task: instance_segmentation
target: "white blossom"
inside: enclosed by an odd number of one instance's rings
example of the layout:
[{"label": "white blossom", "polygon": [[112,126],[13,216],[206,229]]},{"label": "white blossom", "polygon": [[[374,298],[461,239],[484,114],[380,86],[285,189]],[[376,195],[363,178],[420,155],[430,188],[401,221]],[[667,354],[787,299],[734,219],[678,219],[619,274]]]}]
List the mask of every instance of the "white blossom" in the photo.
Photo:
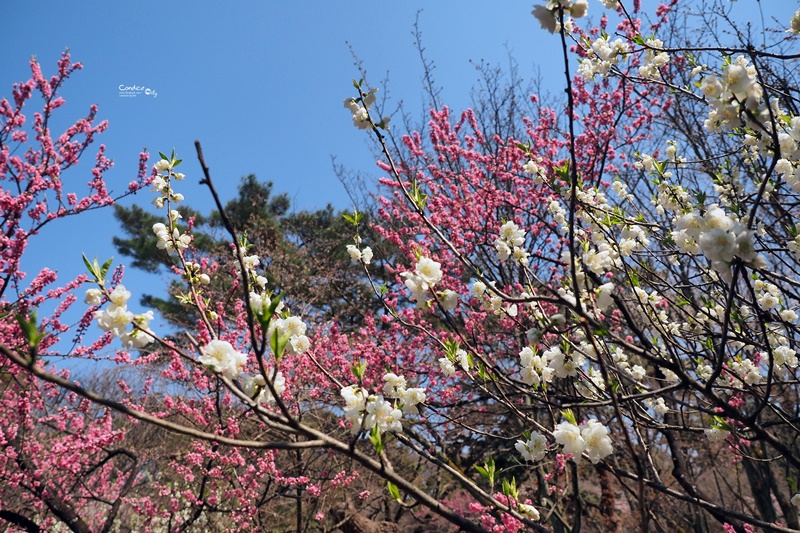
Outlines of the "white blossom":
[{"label": "white blossom", "polygon": [[613,446],[606,427],[595,419],[591,419],[586,424],[582,425],[580,435],[584,442],[584,450],[592,463],[596,463],[613,453]]},{"label": "white blossom", "polygon": [[124,334],[128,326],[133,320],[134,314],[129,312],[125,306],[110,305],[108,309],[95,312],[94,318],[99,328],[104,331],[109,332],[116,338]]},{"label": "white blossom", "polygon": [[487,287],[482,281],[478,280],[473,285],[471,290],[471,294],[476,297],[482,296],[486,291]]},{"label": "white blossom", "polygon": [[722,428],[716,427],[712,427],[704,430],[705,435],[711,442],[716,443],[725,441],[730,434],[730,432]]},{"label": "white blossom", "polygon": [[86,291],[84,302],[89,305],[98,305],[102,302],[102,298],[104,294],[102,290],[97,288],[91,288]]},{"label": "white blossom", "polygon": [[453,363],[448,357],[443,357],[438,359],[440,369],[445,376],[450,377],[454,375],[456,371],[455,365]]},{"label": "white blossom", "polygon": [[522,503],[517,503],[518,510],[521,514],[527,518],[535,521],[540,519],[540,514],[537,509],[533,506],[528,504]]},{"label": "white blossom", "polygon": [[383,393],[385,397],[392,398],[399,398],[404,393],[407,384],[405,379],[403,376],[399,376],[393,373],[386,373],[383,378],[385,384],[383,388]]},{"label": "white blossom", "polygon": [[608,282],[598,287],[596,293],[596,306],[599,311],[604,311],[613,304],[612,294],[615,286],[612,282]]},{"label": "white blossom", "polygon": [[562,422],[555,426],[553,434],[555,441],[563,447],[563,453],[568,454],[572,454],[575,461],[580,463],[581,454],[585,448],[586,444],[579,427],[569,422]]},{"label": "white blossom", "polygon": [[470,367],[469,356],[463,349],[457,350],[455,355],[456,361],[461,367],[465,372],[469,372]]},{"label": "white blossom", "polygon": [[443,291],[439,295],[442,307],[446,311],[453,311],[457,307],[458,301],[458,294],[454,291],[448,289]]},{"label": "white blossom", "polygon": [[210,341],[207,345],[201,348],[201,355],[198,360],[202,364],[208,367],[215,372],[220,373],[231,379],[235,378],[246,364],[247,356],[240,352],[236,351],[230,343],[222,340],[215,339]]},{"label": "white blossom", "polygon": [[540,24],[542,28],[552,33],[555,33],[558,21],[554,12],[548,7],[540,5],[535,5],[532,12],[531,12]]},{"label": "white blossom", "polygon": [[547,447],[546,438],[542,435],[536,432],[532,432],[530,438],[526,441],[518,440],[515,445],[516,450],[521,454],[524,460],[534,462],[543,459],[547,451]]},{"label": "white blossom", "polygon": [[419,414],[418,405],[426,401],[425,389],[417,387],[415,388],[409,388],[404,391],[400,398],[402,405],[402,411],[407,414],[412,414],[416,415]]},{"label": "white blossom", "polygon": [[576,0],[571,7],[570,10],[571,15],[575,18],[582,18],[587,14],[589,6],[588,4],[588,0]]},{"label": "white blossom", "polygon": [[440,264],[427,257],[421,257],[417,263],[415,269],[415,273],[430,286],[432,287],[442,279],[442,273]]},{"label": "white blossom", "polygon": [[139,327],[122,334],[120,337],[123,346],[129,349],[140,349],[155,340],[153,336],[146,331],[149,329],[149,324],[154,318],[154,314],[152,310],[145,313],[133,316],[132,323]]}]

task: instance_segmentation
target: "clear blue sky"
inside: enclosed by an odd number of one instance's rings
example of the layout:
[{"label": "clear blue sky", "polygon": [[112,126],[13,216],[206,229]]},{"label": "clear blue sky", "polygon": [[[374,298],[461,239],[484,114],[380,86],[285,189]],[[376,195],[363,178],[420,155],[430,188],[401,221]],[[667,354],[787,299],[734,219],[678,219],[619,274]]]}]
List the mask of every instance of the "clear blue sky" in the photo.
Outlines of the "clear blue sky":
[{"label": "clear blue sky", "polygon": [[[138,152],[145,146],[153,153],[174,149],[185,159],[183,192],[192,205],[208,205],[208,194],[196,185],[200,172],[193,149],[194,139],[201,139],[207,161],[225,200],[233,196],[240,177],[250,173],[274,182],[276,191],[290,194],[295,209],[321,208],[328,203],[345,210],[351,203],[332,171],[330,156],[349,168],[378,176],[362,131],[355,130],[341,101],[352,94],[351,79],[358,76],[346,42],[350,43],[367,68],[373,85],[389,72],[392,101],[405,100],[408,111],[422,114],[421,66],[411,33],[417,10],[423,9],[420,19],[428,57],[436,62],[436,80],[445,88],[442,100],[456,110],[469,106],[469,92],[477,77],[471,59],[506,66],[509,50],[516,59],[522,76],[533,76],[537,66],[546,85],[557,92],[563,79],[557,37],[543,32],[530,14],[531,1],[488,2],[484,0],[442,1],[384,1],[364,3],[313,0],[304,2],[250,1],[222,3],[199,0],[190,2],[116,1],[49,2],[34,0],[4,3],[4,44],[0,56],[0,96],[10,97],[11,83],[29,79],[28,59],[35,54],[48,77],[65,47],[85,66],[65,86],[66,105],[59,114],[65,123],[82,115],[93,102],[99,105],[99,118],[110,120],[110,129],[99,138],[117,165],[107,176],[111,189],[121,191],[135,175]],[[110,240],[119,230],[109,210],[75,218],[34,240],[25,264],[30,271],[47,264],[69,278],[82,271],[81,252],[103,259],[115,254]],[[762,4],[787,20],[798,4],[793,0],[762,0]],[[148,87],[158,96],[120,97],[119,85]],[[64,179],[88,182],[90,159]],[[755,0],[739,0],[737,8],[750,19]],[[129,271],[129,289],[148,280]],[[131,201],[148,205],[152,195],[144,192]],[[590,13],[599,14],[600,3],[592,0]]]},{"label": "clear blue sky", "polygon": [[[59,116],[75,120],[94,102],[99,106],[98,118],[109,120],[109,130],[97,139],[106,145],[116,167],[107,176],[112,190],[122,190],[135,175],[138,152],[145,146],[153,153],[175,149],[185,160],[184,194],[193,206],[208,200],[207,192],[195,185],[200,173],[192,143],[200,138],[211,171],[225,199],[233,196],[240,177],[249,173],[274,182],[276,191],[290,194],[295,209],[324,207],[329,202],[344,210],[351,202],[332,171],[331,155],[350,168],[378,176],[363,133],[354,128],[342,101],[353,94],[351,80],[358,75],[347,41],[363,61],[375,85],[389,72],[393,100],[404,99],[411,111],[422,113],[421,67],[411,33],[417,10],[423,9],[420,20],[429,57],[437,62],[436,77],[446,88],[443,99],[456,109],[469,106],[469,89],[477,75],[469,59],[507,64],[506,46],[513,52],[526,76],[553,54],[555,40],[538,30],[527,2],[509,2],[501,11],[480,0],[459,2],[457,9],[445,2],[378,2],[362,4],[331,1],[221,3],[205,1],[181,2],[131,1],[46,2],[37,0],[4,4],[4,43],[0,58],[0,95],[10,98],[11,83],[29,79],[28,59],[35,54],[48,77],[64,48],[85,65],[66,85],[62,95],[68,100]],[[118,228],[109,210],[74,219],[32,241],[29,269],[47,264],[70,276],[83,270],[80,253],[105,257],[115,255],[110,243]],[[119,86],[143,86],[157,91],[157,96],[120,97]],[[88,182],[89,158],[65,178]],[[152,195],[141,193],[131,201],[148,205]]]}]

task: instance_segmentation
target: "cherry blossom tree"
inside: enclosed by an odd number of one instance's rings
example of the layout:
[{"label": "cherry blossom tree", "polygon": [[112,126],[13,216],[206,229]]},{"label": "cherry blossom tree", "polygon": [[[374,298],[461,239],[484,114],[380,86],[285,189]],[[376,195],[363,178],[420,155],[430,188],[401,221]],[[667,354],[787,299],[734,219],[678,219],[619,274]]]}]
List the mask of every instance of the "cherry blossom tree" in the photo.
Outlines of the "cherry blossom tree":
[{"label": "cherry blossom tree", "polygon": [[[355,127],[376,142],[384,191],[367,234],[363,213],[346,214],[353,240],[343,246],[380,305],[353,330],[333,317],[309,325],[286,283],[269,283],[268,261],[236,227],[216,191],[199,143],[200,182],[208,187],[229,238],[225,258],[200,253],[191,219],[182,225],[182,159],[162,153],[149,174],[145,153],[129,193],[149,187],[161,217],[152,227],[155,242],[182,283],[177,298],[194,319],[179,335],[154,331],[152,311],[133,312],[120,267],[85,259],[88,274],[52,290],[56,275],[46,268],[27,285],[18,264],[28,242],[44,224],[113,202],[101,177],[110,164],[101,147],[83,200],[63,176],[106,124],[94,125],[95,109],[54,141],[48,126],[50,114],[63,103],[56,90],[79,67],[65,54],[49,82],[34,61],[31,80],[14,88],[14,103],[0,103],[6,121],[0,137],[3,219],[0,343],[2,384],[0,517],[18,530],[112,531],[116,528],[156,531],[377,530],[384,526],[499,531],[657,530],[796,531],[798,526],[797,278],[800,241],[793,219],[800,182],[800,121],[797,90],[790,84],[799,55],[786,52],[800,33],[800,11],[758,47],[741,34],[714,33],[712,43],[684,42],[673,25],[693,8],[675,0],[644,13],[639,1],[603,0],[590,8],[601,12],[597,25],[585,24],[588,1],[551,0],[533,9],[545,37],[559,40],[564,55],[565,102],[545,105],[531,95],[529,116],[488,116],[479,109],[458,113],[436,103],[424,131],[395,134],[363,79],[344,103]],[[114,388],[79,382],[55,364],[56,357],[113,361],[121,373]],[[35,147],[27,148],[22,108],[35,91],[44,101],[44,112],[34,115]],[[63,320],[85,283],[84,309],[74,327]],[[730,24],[724,4],[711,2],[697,8]],[[49,305],[56,310],[39,320],[34,312]]]}]

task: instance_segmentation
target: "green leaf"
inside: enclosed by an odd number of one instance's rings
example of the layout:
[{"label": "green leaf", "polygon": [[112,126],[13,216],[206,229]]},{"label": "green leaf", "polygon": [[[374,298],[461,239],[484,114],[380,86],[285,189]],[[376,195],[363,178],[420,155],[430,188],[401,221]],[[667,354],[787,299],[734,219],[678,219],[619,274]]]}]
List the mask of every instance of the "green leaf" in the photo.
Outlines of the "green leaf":
[{"label": "green leaf", "polygon": [[166,156],[166,155],[159,151],[158,153],[161,158],[162,159],[167,160],[171,159]]},{"label": "green leaf", "polygon": [[101,267],[96,257],[90,262],[86,256],[82,254],[83,261],[89,272],[94,278],[95,282],[102,286],[105,282],[105,276],[113,261],[113,257],[104,263],[105,264]]},{"label": "green leaf", "polygon": [[402,503],[402,499],[401,499],[398,487],[390,481],[387,481],[387,489],[389,493],[393,500],[399,503]]},{"label": "green leaf", "polygon": [[716,428],[721,429],[727,431],[733,431],[733,427],[723,418],[719,416],[714,416],[710,424],[712,428]]},{"label": "green leaf", "polygon": [[576,418],[574,412],[570,409],[565,409],[567,410],[562,410],[561,413],[562,417],[570,423],[574,425],[578,425],[577,424]]},{"label": "green leaf", "polygon": [[40,332],[36,322],[36,312],[32,312],[30,320],[25,316],[19,313],[15,314],[15,318],[18,323],[29,348],[35,350],[41,341],[46,335]]},{"label": "green leaf", "polygon": [[373,445],[376,451],[379,455],[383,452],[383,444],[381,436],[380,431],[377,424],[370,430],[369,439]]},{"label": "green leaf", "polygon": [[695,193],[695,197],[699,205],[702,206],[705,204],[707,198],[707,194],[702,191],[698,191]]},{"label": "green leaf", "polygon": [[100,278],[105,280],[105,276],[113,262],[113,257],[112,257],[106,261],[102,266],[100,270]]},{"label": "green leaf", "polygon": [[570,162],[568,159],[562,166],[554,168],[555,172],[565,181],[569,181],[570,173]]},{"label": "green leaf", "polygon": [[456,356],[456,352],[460,349],[460,345],[458,342],[451,339],[449,339],[444,342],[445,353],[450,360],[455,360]]},{"label": "green leaf", "polygon": [[413,202],[419,210],[423,210],[427,201],[427,194],[422,191],[417,181],[415,180],[412,182],[410,195]]},{"label": "green leaf", "polygon": [[262,312],[259,316],[259,320],[262,327],[268,327],[269,323],[271,319],[275,314],[279,306],[283,296],[283,293],[282,293],[272,298],[270,305],[266,310],[262,310]]},{"label": "green leaf", "polygon": [[359,212],[354,208],[352,216],[348,214],[343,214],[343,218],[355,226],[358,226],[361,221],[363,217],[363,213]]},{"label": "green leaf", "polygon": [[496,468],[495,462],[493,458],[489,456],[489,459],[485,462],[483,466],[474,465],[474,467],[489,483],[491,487],[494,487],[495,480]]},{"label": "green leaf", "polygon": [[278,328],[275,328],[272,335],[270,339],[270,346],[277,361],[279,361],[282,357],[289,339],[289,336],[285,334],[281,335],[278,330]]},{"label": "green leaf", "polygon": [[510,482],[507,478],[502,481],[502,493],[506,496],[511,498],[516,501],[519,499],[519,495],[517,487],[515,478],[513,476]]},{"label": "green leaf", "polygon": [[363,360],[355,363],[350,367],[355,377],[360,381],[362,380],[367,367],[367,363]]},{"label": "green leaf", "polygon": [[87,268],[87,270],[91,273],[93,269],[91,264],[85,254],[86,253],[82,253],[82,258],[84,263]]}]

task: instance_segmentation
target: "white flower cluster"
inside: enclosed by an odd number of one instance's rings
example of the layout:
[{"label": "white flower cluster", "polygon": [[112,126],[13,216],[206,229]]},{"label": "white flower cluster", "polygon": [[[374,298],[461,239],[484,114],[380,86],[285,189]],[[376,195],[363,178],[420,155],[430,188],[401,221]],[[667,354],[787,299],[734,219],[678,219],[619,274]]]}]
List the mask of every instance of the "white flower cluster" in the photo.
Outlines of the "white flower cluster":
[{"label": "white flower cluster", "polygon": [[676,140],[666,140],[667,147],[665,153],[669,162],[675,163],[682,167],[685,166],[686,158],[682,156],[678,156],[678,146]]},{"label": "white flower cluster", "polygon": [[[699,88],[712,106],[708,117],[704,123],[704,127],[711,132],[727,131],[740,126],[742,117],[754,116],[756,119],[767,111],[761,102],[763,93],[762,87],[757,81],[756,68],[743,56],[737,56],[724,70],[721,79],[713,74],[704,77]],[[747,125],[753,129],[758,130],[762,129],[761,125],[750,119],[746,119]],[[747,115],[742,115],[739,108],[743,103],[751,113]],[[768,116],[760,124],[766,124],[770,122]]]},{"label": "white flower cluster", "polygon": [[459,295],[455,291],[448,289],[445,290],[437,293],[442,309],[446,311],[453,311],[457,307],[459,300]]},{"label": "white flower cluster", "polygon": [[[507,305],[504,299],[496,294],[491,295],[485,299],[482,298],[486,293],[487,287],[484,282],[478,280],[473,285],[471,291],[471,295],[478,299],[482,299],[482,304],[485,309],[496,315],[506,314],[510,317],[515,317],[518,313],[518,307],[516,303],[512,303]],[[495,285],[493,280],[490,284],[494,289]],[[525,292],[519,296],[525,297]]]},{"label": "white flower cluster", "polygon": [[620,38],[610,43],[607,36],[601,36],[595,40],[587,50],[587,57],[581,61],[578,69],[578,73],[588,80],[592,80],[598,75],[603,75],[609,72],[614,65],[618,64],[619,60],[625,58],[629,51],[628,44]]},{"label": "white flower cluster", "polygon": [[521,166],[525,172],[529,174],[533,177],[534,182],[539,183],[546,178],[546,170],[540,165],[541,161],[541,158],[537,158],[536,160],[529,160]]},{"label": "white flower cluster", "polygon": [[752,360],[744,358],[743,359],[734,361],[729,364],[732,372],[739,376],[741,380],[750,385],[757,384],[762,381],[762,376],[758,367]]},{"label": "white flower cluster", "polygon": [[521,454],[525,461],[535,462],[543,459],[547,451],[547,442],[545,437],[537,432],[531,432],[530,438],[527,441],[519,440],[515,443],[516,450]]},{"label": "white flower cluster", "polygon": [[[773,348],[773,362],[775,367],[781,370],[784,366],[789,368],[791,371],[798,367],[798,360],[796,351],[785,344]],[[785,339],[784,342],[788,342]]]},{"label": "white flower cluster", "polygon": [[[126,290],[124,286],[119,284],[108,295],[110,304],[107,309],[95,312],[94,318],[99,328],[104,331],[109,332],[115,337],[119,337],[123,345],[127,348],[141,349],[154,340],[153,336],[137,328],[127,331],[128,325],[132,323],[145,330],[149,329],[149,323],[155,318],[152,311],[136,315],[127,310],[127,302],[131,296],[131,292]],[[101,305],[103,292],[99,289],[87,289],[84,301],[90,305]]]},{"label": "white flower cluster", "polygon": [[458,349],[455,353],[454,358],[444,357],[438,359],[440,369],[446,377],[452,377],[456,372],[455,362],[461,367],[463,371],[468,373],[470,369],[470,358],[466,351],[462,349]]},{"label": "white flower cluster", "polygon": [[210,276],[206,273],[201,272],[202,267],[199,263],[193,262],[186,262],[185,266],[186,270],[184,278],[189,280],[193,283],[199,283],[203,285],[207,285],[210,284],[211,280]]},{"label": "white flower cluster", "polygon": [[[166,225],[160,222],[153,225],[153,230],[158,240],[157,245],[158,249],[162,249],[166,251],[171,255],[177,251],[182,251],[188,248],[191,243],[191,236],[187,233],[181,234],[177,226],[173,226],[174,221],[171,220],[170,224],[172,227],[171,232]],[[177,213],[177,211],[170,211],[173,212]]]},{"label": "white flower cluster", "polygon": [[522,381],[534,387],[544,383],[551,383],[555,377],[564,378],[577,376],[578,371],[585,363],[585,353],[588,346],[582,344],[580,349],[574,351],[570,354],[565,354],[559,346],[550,347],[540,355],[536,354],[531,347],[524,347],[519,353],[521,369],[520,373]]},{"label": "white flower cluster", "polygon": [[[243,392],[249,397],[256,400],[259,405],[263,405],[269,403],[274,402],[275,398],[267,386],[267,382],[263,375],[259,374],[255,376],[250,376],[243,373],[240,377]],[[278,397],[282,396],[286,389],[286,379],[282,372],[276,372],[273,368],[270,379]]]},{"label": "white flower cluster", "polygon": [[[630,256],[642,248],[647,248],[650,244],[649,236],[643,227],[631,221],[610,227],[607,222],[611,213],[619,217],[620,211],[612,206],[604,192],[595,187],[577,190],[577,196],[582,208],[577,214],[578,219],[586,230],[576,228],[576,234],[579,238],[590,234],[590,241],[582,246],[582,264],[593,273],[602,276],[613,273],[621,268],[623,263],[622,258]],[[551,201],[550,211],[558,223],[563,226],[564,213],[561,207],[554,208]],[[583,285],[586,276],[579,263],[576,275],[578,283]],[[566,265],[572,261],[569,253],[562,253],[562,259]],[[618,185],[617,194],[625,194],[625,189]],[[613,231],[614,228],[621,228],[620,232]],[[581,294],[582,300],[586,296]]]},{"label": "white flower cluster", "polygon": [[520,513],[527,518],[531,520],[538,521],[541,517],[539,511],[532,505],[524,503],[517,503],[517,508]]},{"label": "white flower cluster", "polygon": [[670,57],[668,53],[663,51],[663,42],[659,39],[655,38],[645,39],[645,50],[643,59],[643,63],[639,68],[639,75],[644,78],[653,79],[660,79],[661,76],[660,71],[669,61]]},{"label": "white flower cluster", "polygon": [[157,192],[161,195],[154,199],[152,203],[159,209],[163,209],[165,202],[178,203],[185,198],[182,194],[174,192],[171,187],[171,177],[179,181],[184,179],[184,174],[177,172],[172,172],[173,164],[166,159],[162,159],[154,165],[158,173],[152,181],[152,191]]},{"label": "white flower cluster", "polygon": [[212,370],[214,372],[219,373],[230,379],[236,378],[242,370],[247,361],[247,356],[244,354],[235,350],[230,342],[214,339],[205,346],[200,349],[201,355],[198,359],[200,363]]},{"label": "white flower cluster", "polygon": [[583,254],[583,262],[590,271],[598,275],[603,275],[607,272],[618,269],[620,265],[619,254],[612,244],[605,239],[600,239],[596,247],[587,247]]},{"label": "white flower cluster", "polygon": [[696,210],[689,211],[675,218],[674,223],[675,230],[671,231],[671,236],[680,251],[686,253],[695,254],[702,252],[720,273],[727,274],[731,262],[736,256],[748,264],[757,268],[763,267],[765,259],[755,251],[754,232],[729,215],[721,208],[715,204],[711,204],[703,216]]},{"label": "white flower cluster", "polygon": [[298,316],[291,316],[284,318],[273,318],[270,324],[270,328],[267,333],[267,338],[271,337],[274,330],[277,330],[280,337],[287,337],[288,341],[286,345],[286,350],[289,355],[298,355],[306,352],[310,347],[310,342],[306,334],[307,326]]},{"label": "white flower cluster", "polygon": [[[373,88],[363,96],[360,100],[355,98],[348,98],[344,100],[344,106],[351,112],[354,125],[359,129],[369,129],[371,124],[369,114],[369,109],[376,100],[377,88]],[[384,129],[388,129],[390,117],[383,117],[376,126]]]},{"label": "white flower cluster", "polygon": [[549,214],[553,217],[554,222],[558,225],[561,230],[565,232],[569,230],[568,222],[566,216],[566,211],[559,201],[554,199],[549,202],[547,210]]},{"label": "white flower cluster", "polygon": [[[310,347],[310,342],[306,334],[307,326],[299,317],[290,315],[283,302],[279,302],[272,315],[265,336],[271,340],[277,331],[278,338],[286,340],[285,347],[287,355],[298,355],[306,352]],[[272,294],[266,290],[267,278],[256,273],[256,269],[260,263],[259,255],[248,255],[243,257],[243,262],[251,277],[252,282],[261,290],[251,290],[248,299],[249,306],[259,321],[267,314],[273,303]],[[279,357],[284,354],[274,354]]]},{"label": "white flower cluster", "polygon": [[[153,204],[159,209],[171,203],[178,203],[184,199],[182,194],[174,192],[171,186],[172,177],[179,181],[184,179],[184,174],[172,171],[174,167],[181,162],[173,160],[162,159],[155,164],[155,168],[158,173],[154,178],[152,183],[153,187],[151,190],[160,194],[153,200]],[[166,251],[170,254],[187,249],[191,242],[191,236],[187,233],[181,234],[177,227],[177,220],[182,218],[178,210],[170,209],[169,214],[169,226],[159,222],[153,225],[153,231],[158,239],[157,247]]]},{"label": "white flower cluster", "polygon": [[345,419],[350,422],[352,434],[357,434],[363,430],[368,431],[377,426],[380,433],[402,431],[401,421],[403,414],[418,415],[418,405],[426,400],[425,388],[408,388],[405,378],[392,373],[387,373],[384,377],[383,395],[370,394],[366,389],[357,385],[353,385],[342,388],[340,393],[346,404],[344,411]]},{"label": "white flower cluster", "polygon": [[404,413],[416,415],[419,414],[418,405],[426,400],[425,388],[408,388],[405,378],[392,373],[388,373],[383,377],[385,384],[382,391],[385,398],[397,399]]},{"label": "white flower cluster", "polygon": [[[585,59],[581,60],[578,71],[586,80],[592,80],[598,75],[605,75],[622,60],[626,60],[631,54],[630,45],[620,37],[612,42],[605,33],[593,41],[585,50],[587,55]],[[638,70],[640,77],[650,79],[661,79],[660,71],[670,60],[670,55],[663,50],[663,42],[656,38],[645,39],[644,51],[641,64]]]},{"label": "white flower cluster", "polygon": [[781,158],[776,162],[775,171],[784,182],[796,193],[800,193],[800,117],[792,117],[784,127],[782,131],[778,133],[778,139]]},{"label": "white flower cluster", "polygon": [[758,279],[756,279],[753,284],[753,288],[756,295],[756,300],[759,306],[763,309],[768,310],[777,308],[781,304],[780,293],[780,289],[774,284]]},{"label": "white flower cluster", "polygon": [[[792,17],[790,21],[790,27],[785,31],[788,33],[792,33],[796,35],[800,35],[800,8]],[[794,504],[794,497],[792,501]],[[795,497],[800,496],[799,494]]]},{"label": "white flower cluster", "polygon": [[[657,186],[657,197],[650,202],[655,205],[657,214],[662,215],[667,211],[683,213],[684,209],[691,204],[691,196],[682,185],[674,185],[665,179],[660,181]],[[643,154],[641,161],[634,164],[637,168],[642,168],[648,172],[654,172],[653,160],[651,156]],[[649,160],[650,165],[646,164]]]},{"label": "white flower cluster", "polygon": [[666,404],[664,398],[660,397],[655,399],[651,398],[646,399],[644,402],[647,407],[653,410],[658,417],[663,418],[666,413],[670,410]]},{"label": "white flower cluster", "polygon": [[410,300],[416,302],[418,308],[424,308],[427,303],[427,291],[435,286],[442,278],[441,264],[427,257],[420,257],[416,265],[414,272],[404,272],[400,275],[405,279],[404,284],[411,292]]},{"label": "white flower cluster", "polygon": [[611,357],[617,369],[624,371],[635,381],[639,382],[646,377],[646,370],[640,365],[630,365],[627,354],[619,347],[617,347],[612,351],[610,353]]},{"label": "white flower cluster", "polygon": [[526,232],[522,230],[513,221],[508,221],[501,226],[500,234],[494,243],[498,256],[501,261],[505,261],[512,257],[516,263],[524,266],[528,265],[528,252],[522,248],[525,241]]},{"label": "white flower cluster", "polygon": [[[306,335],[307,325],[298,316],[286,316],[289,312],[285,310],[283,302],[280,302],[274,311],[275,313],[271,319],[266,334],[267,338],[272,338],[276,332],[281,339],[287,339],[286,350],[289,355],[298,355],[306,352],[310,347],[310,341]],[[249,295],[249,304],[253,312],[259,319],[265,315],[272,305],[272,299],[268,293],[251,291]],[[279,318],[279,314],[284,314],[283,318]]]},{"label": "white flower cluster", "polygon": [[613,453],[613,446],[606,427],[595,419],[591,419],[585,424],[578,426],[568,421],[559,423],[555,428],[553,434],[555,441],[563,447],[563,453],[572,455],[576,463],[580,462],[582,453],[586,453],[592,463],[596,463]]},{"label": "white flower cluster", "polygon": [[[535,5],[532,14],[540,24],[542,28],[552,33],[554,33],[560,30],[558,9],[563,7],[573,18],[580,18],[586,15],[588,11],[588,0],[549,0],[546,5]],[[565,29],[569,34],[571,31],[571,21],[565,21]]]},{"label": "white flower cluster", "polygon": [[351,245],[347,245],[347,251],[350,256],[352,261],[356,263],[362,262],[366,265],[369,265],[373,257],[373,252],[369,246],[364,247],[363,249],[359,249],[357,245],[349,244]]}]

